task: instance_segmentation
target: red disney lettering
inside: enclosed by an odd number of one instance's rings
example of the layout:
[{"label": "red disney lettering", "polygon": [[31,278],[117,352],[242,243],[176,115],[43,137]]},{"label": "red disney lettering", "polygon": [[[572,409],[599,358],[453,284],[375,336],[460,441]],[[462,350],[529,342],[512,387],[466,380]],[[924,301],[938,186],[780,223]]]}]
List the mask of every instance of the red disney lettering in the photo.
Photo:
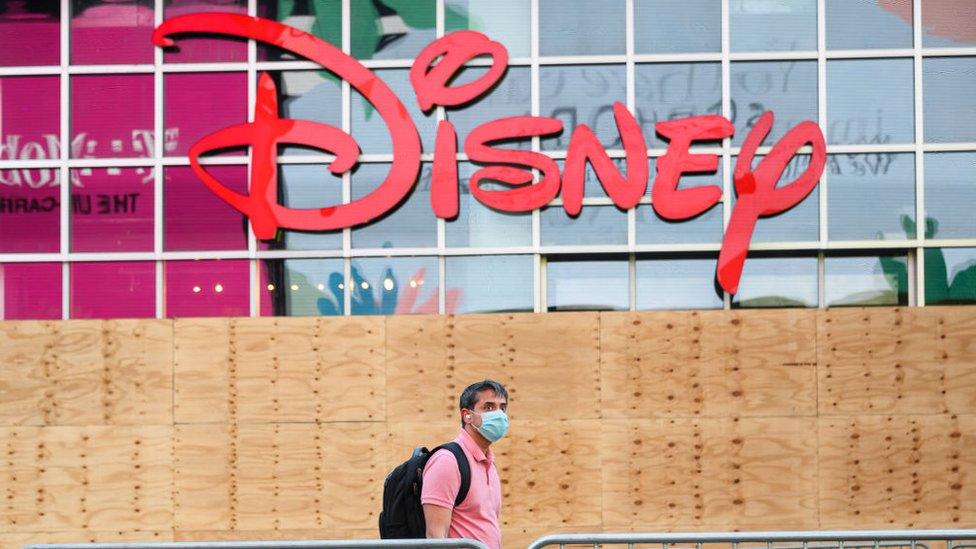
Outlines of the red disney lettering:
[{"label": "red disney lettering", "polygon": [[[723,241],[718,260],[717,277],[720,285],[731,294],[736,293],[755,224],[758,219],[782,213],[797,205],[815,188],[824,169],[826,160],[826,148],[823,134],[815,123],[809,121],[801,122],[776,143],[755,169],[751,167],[756,150],[766,138],[774,121],[774,114],[770,110],[762,115],[745,140],[735,166],[734,177],[737,198]],[[809,165],[803,174],[787,185],[777,188],[776,184],[789,163],[802,147],[808,144],[812,145],[812,153]]]},{"label": "red disney lettering", "polygon": [[[336,175],[353,169],[361,151],[353,138],[339,129],[322,123],[279,118],[275,84],[267,74],[260,75],[253,122],[226,128],[202,139],[189,150],[194,171],[215,194],[249,217],[257,238],[273,238],[279,228],[313,231],[337,230],[367,223],[391,210],[411,192],[419,173],[421,149],[419,134],[405,107],[385,83],[356,60],[308,33],[268,20],[234,14],[207,13],[177,17],[162,24],[152,36],[158,46],[172,46],[171,34],[194,32],[225,34],[269,43],[312,60],[348,82],[375,107],[389,128],[393,144],[393,161],[386,179],[375,191],[351,203],[317,208],[294,209],[278,205],[277,145],[291,143],[320,149],[336,155],[328,167]],[[571,136],[562,177],[554,159],[540,152],[499,148],[496,142],[555,135],[564,131],[562,121],[552,117],[518,116],[485,122],[465,137],[464,150],[471,161],[482,165],[468,181],[473,196],[487,206],[505,212],[528,212],[547,206],[562,190],[563,206],[568,215],[578,215],[582,207],[586,163],[590,163],[612,202],[622,209],[635,208],[646,191],[649,177],[647,145],[638,122],[622,103],[613,104],[614,116],[626,155],[626,176],[621,174],[589,126],[579,125]],[[822,131],[812,122],[802,122],[788,132],[753,170],[751,166],[756,150],[768,135],[773,122],[773,112],[764,113],[747,137],[733,171],[737,200],[718,256],[717,279],[722,289],[735,294],[757,219],[782,213],[801,202],[815,188],[826,163],[826,150]],[[470,103],[493,87],[507,71],[508,53],[502,45],[475,31],[456,31],[436,40],[421,52],[409,72],[418,103],[425,112],[437,106],[452,108]],[[722,200],[723,190],[717,184],[678,190],[681,175],[717,171],[718,154],[691,154],[690,148],[693,141],[728,139],[735,127],[723,116],[710,115],[660,122],[655,130],[670,141],[666,153],[657,160],[657,174],[651,190],[653,208],[665,219],[679,221],[698,216]],[[458,215],[457,130],[448,119],[438,124],[434,153],[431,204],[436,216],[449,219]],[[200,154],[233,146],[250,146],[252,154],[251,188],[246,196],[227,189],[199,164]],[[812,145],[811,160],[805,172],[789,184],[777,189],[776,183],[793,157],[807,144]],[[469,61],[480,56],[491,56],[487,72],[468,84],[449,86]],[[488,181],[512,188],[492,189],[481,186]],[[537,182],[532,170],[542,172]]]},{"label": "red disney lettering", "polygon": [[[190,157],[194,171],[214,193],[251,219],[255,236],[262,239],[273,238],[278,228],[312,231],[336,230],[366,223],[392,209],[410,193],[419,174],[421,146],[417,130],[404,105],[383,81],[357,61],[333,46],[306,32],[266,19],[226,13],[202,13],[175,17],[161,24],[153,34],[153,43],[164,47],[174,45],[170,35],[197,32],[216,33],[252,39],[274,45],[310,59],[344,79],[374,106],[389,128],[392,140],[394,157],[388,176],[379,187],[369,194],[348,204],[318,208],[287,208],[277,203],[276,148],[279,143],[290,143],[320,148],[336,154],[337,158],[329,167],[334,174],[342,174],[357,164],[349,145],[358,149],[351,137],[335,127],[319,123],[278,118],[276,96],[273,83],[266,74],[262,74],[254,122],[226,129],[206,137],[191,148]],[[247,197],[222,186],[199,165],[198,156],[209,149],[252,145],[251,191]]]}]

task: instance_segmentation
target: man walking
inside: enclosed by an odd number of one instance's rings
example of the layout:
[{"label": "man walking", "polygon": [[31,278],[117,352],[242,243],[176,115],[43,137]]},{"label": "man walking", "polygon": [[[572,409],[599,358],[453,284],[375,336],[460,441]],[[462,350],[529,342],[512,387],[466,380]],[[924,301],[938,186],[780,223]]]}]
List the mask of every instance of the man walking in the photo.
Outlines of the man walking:
[{"label": "man walking", "polygon": [[452,452],[442,449],[431,455],[424,470],[421,499],[426,523],[427,538],[469,538],[481,541],[492,549],[501,549],[500,513],[501,501],[501,486],[490,445],[506,435],[509,424],[507,413],[507,390],[497,381],[485,380],[468,386],[462,393],[459,400],[461,431],[454,441],[460,445],[470,465],[470,487],[464,500],[455,507],[455,500],[461,487],[461,478],[457,460]]}]

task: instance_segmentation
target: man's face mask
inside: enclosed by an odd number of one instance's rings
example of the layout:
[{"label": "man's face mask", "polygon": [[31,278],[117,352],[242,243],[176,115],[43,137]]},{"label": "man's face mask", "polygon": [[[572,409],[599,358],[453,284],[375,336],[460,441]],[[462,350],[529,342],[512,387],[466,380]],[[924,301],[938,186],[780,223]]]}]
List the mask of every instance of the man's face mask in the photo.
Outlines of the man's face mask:
[{"label": "man's face mask", "polygon": [[505,436],[509,427],[509,420],[506,413],[500,409],[482,413],[469,412],[480,416],[482,420],[481,425],[476,428],[481,435],[491,442],[495,442]]}]

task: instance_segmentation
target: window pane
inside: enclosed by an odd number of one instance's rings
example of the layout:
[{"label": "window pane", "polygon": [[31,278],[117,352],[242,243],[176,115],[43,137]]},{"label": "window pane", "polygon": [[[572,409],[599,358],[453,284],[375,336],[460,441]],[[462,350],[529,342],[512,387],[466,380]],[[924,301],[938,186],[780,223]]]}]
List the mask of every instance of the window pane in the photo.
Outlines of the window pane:
[{"label": "window pane", "polygon": [[869,240],[882,239],[895,240],[915,238],[915,176],[914,155],[910,153],[898,154],[888,153],[829,154],[826,173],[829,187],[828,198],[828,230],[830,240]]},{"label": "window pane", "polygon": [[966,0],[930,0],[921,2],[922,16],[922,46],[927,47],[970,47],[976,45],[976,3]]},{"label": "window pane", "polygon": [[[456,126],[459,150],[463,150],[465,138],[478,126],[487,122],[510,116],[530,115],[531,109],[530,74],[529,68],[519,67],[510,67],[500,82],[487,93],[460,109],[447,111],[447,118]],[[469,67],[464,70],[452,84],[456,86],[472,82],[487,72],[487,67]],[[507,148],[521,148],[528,149],[531,145],[531,140],[526,139],[517,141],[501,143],[498,145]]]},{"label": "window pane", "polygon": [[[351,93],[351,133],[359,145],[362,154],[388,154],[393,152],[392,143],[388,126],[372,104],[365,100],[354,88]],[[409,71],[405,69],[374,70],[377,76],[399,97],[406,108],[419,133],[424,151],[433,151],[437,123],[432,110],[430,115],[424,115],[419,109],[414,92],[409,80]],[[463,149],[463,137],[459,137],[459,147]]]},{"label": "window pane", "polygon": [[62,266],[58,263],[9,263],[0,265],[0,320],[60,319],[62,315],[61,309],[62,291]]},{"label": "window pane", "polygon": [[249,312],[249,265],[247,260],[202,260],[200,261],[166,261],[165,266],[166,314],[167,318],[192,317],[210,317],[247,316]]},{"label": "window pane", "polygon": [[541,245],[579,245],[612,244],[623,245],[627,244],[627,214],[614,206],[584,205],[578,217],[570,217],[562,207],[549,207],[542,210],[540,223]]},{"label": "window pane", "polygon": [[629,310],[629,284],[628,263],[625,259],[617,260],[579,260],[550,258],[547,267],[547,307],[549,311],[572,310]]},{"label": "window pane", "polygon": [[[669,221],[662,218],[649,206],[641,205],[636,210],[636,238],[638,244],[714,243],[722,241],[723,227],[723,206],[721,201],[702,214],[692,219],[676,222]],[[683,174],[678,183],[678,190],[703,186],[715,186],[722,187],[722,163],[719,162],[717,172],[710,173]],[[654,179],[656,159],[652,158],[650,162],[651,185]]]},{"label": "window pane", "polygon": [[895,306],[908,304],[908,284],[907,261],[904,255],[884,255],[882,256],[854,256],[826,257],[825,262],[825,284],[827,307],[846,306]]},{"label": "window pane", "polygon": [[924,160],[925,180],[925,192],[926,238],[976,238],[976,217],[973,213],[973,206],[976,202],[976,153],[972,152],[962,153],[927,153]]},{"label": "window pane", "polygon": [[[163,60],[168,63],[209,62],[243,62],[247,60],[247,44],[246,40],[229,37],[203,34],[184,34],[176,37],[176,48],[166,48]],[[170,19],[182,15],[209,12],[222,12],[247,15],[247,0],[164,0],[164,19]]]},{"label": "window pane", "polygon": [[263,276],[259,290],[262,294],[261,316],[331,316],[342,315],[344,310],[344,289],[343,278],[344,268],[342,259],[291,259],[261,261]]},{"label": "window pane", "polygon": [[621,0],[608,0],[597,2],[582,0],[539,0],[539,42],[540,56],[616,54],[624,54],[626,49],[625,40],[625,2]]},{"label": "window pane", "polygon": [[[342,109],[341,84],[330,73],[323,71],[277,71],[271,73],[277,83],[280,117],[298,120],[307,120],[330,125],[337,128],[342,128],[341,109]],[[294,145],[279,145],[279,151],[285,155],[295,154],[306,155],[325,155],[325,151]]]},{"label": "window pane", "polygon": [[976,57],[943,57],[923,59],[923,89],[924,136],[926,142],[952,142],[976,140],[976,94],[972,93],[976,86]]},{"label": "window pane", "polygon": [[[419,180],[409,197],[389,213],[373,222],[352,229],[352,245],[356,248],[380,248],[433,247],[437,245],[437,219],[431,209],[430,194],[431,169],[429,164],[423,164],[421,170]],[[389,164],[363,163],[351,177],[352,199],[356,200],[375,190],[386,178],[390,168]]]},{"label": "window pane", "polygon": [[718,52],[721,48],[721,0],[634,0],[634,47],[636,53],[671,53]]},{"label": "window pane", "polygon": [[718,203],[702,214],[689,220],[674,222],[663,219],[649,206],[642,205],[636,209],[636,240],[638,244],[673,244],[696,243],[720,243],[723,235],[723,204]]},{"label": "window pane", "polygon": [[[819,240],[819,185],[797,205],[783,213],[768,217],[760,217],[755,226],[752,242],[772,242],[815,241]],[[810,155],[797,155],[787,166],[776,185],[778,187],[786,186],[803,174],[809,166]],[[753,168],[758,166],[763,157],[757,155],[754,159]],[[733,209],[735,204],[735,196],[733,196]],[[738,159],[733,159],[733,163]]]},{"label": "window pane", "polygon": [[976,303],[976,248],[926,248],[925,253],[925,301],[927,305],[952,304],[971,304]]},{"label": "window pane", "polygon": [[731,119],[735,126],[734,145],[741,145],[749,131],[762,113],[768,110],[775,111],[775,121],[764,145],[772,145],[790,129],[800,122],[808,120],[817,121],[817,67],[815,61],[787,61],[783,62],[734,62],[731,66],[731,96],[732,106]]},{"label": "window pane", "polygon": [[57,169],[44,169],[38,170],[18,169],[16,170],[0,170],[0,253],[17,253],[58,252],[60,248],[60,195],[59,174]]},{"label": "window pane", "polygon": [[733,297],[732,308],[789,307],[817,307],[818,300],[817,257],[747,257],[737,294]]},{"label": "window pane", "polygon": [[[414,59],[425,46],[436,39],[436,8],[434,0],[408,0],[410,1],[384,2],[357,1],[351,2],[351,50],[354,57],[361,59]],[[445,19],[455,19],[454,15],[448,17],[446,12]]]},{"label": "window pane", "polygon": [[510,57],[526,57],[530,55],[530,4],[522,0],[445,0],[445,32],[465,29],[476,30],[501,43],[507,48]]},{"label": "window pane", "polygon": [[[342,41],[342,2],[333,0],[299,1],[263,0],[257,0],[257,9],[259,16],[279,21],[286,25],[305,31],[341,49]],[[296,60],[296,56],[270,45],[258,44],[258,59],[275,61],[280,60]]]},{"label": "window pane", "polygon": [[0,66],[51,65],[58,65],[60,61],[60,0],[34,0],[28,1],[2,0],[0,4]]},{"label": "window pane", "polygon": [[[856,144],[911,143],[914,139],[914,111],[913,60],[903,59],[869,60],[831,60],[827,66],[827,116],[828,120],[827,143]],[[880,89],[885,93],[874,93]]]},{"label": "window pane", "polygon": [[[453,220],[447,221],[445,229],[446,245],[452,247],[522,246],[529,246],[532,242],[532,218],[530,214],[501,212],[486,206],[476,199],[470,191],[469,180],[476,168],[472,163],[462,162],[458,166],[460,187],[459,202],[459,215]],[[489,189],[493,188],[491,183],[482,182],[482,186]]]},{"label": "window pane", "polygon": [[[25,77],[0,77],[0,160],[55,160],[60,158],[59,133],[60,92],[59,76],[27,76]],[[16,171],[0,171],[0,185],[16,175]]]},{"label": "window pane", "polygon": [[139,261],[137,262],[106,262],[72,263],[70,267],[70,317],[82,319],[87,318],[150,318],[155,316],[155,263],[151,261]]},{"label": "window pane", "polygon": [[730,0],[729,6],[730,14],[731,52],[751,51],[816,50],[817,15],[816,0]]},{"label": "window pane", "polygon": [[[351,306],[353,315],[425,314],[438,314],[438,282],[439,278],[438,257],[387,257],[354,259],[352,263],[352,293]],[[446,304],[448,313],[453,312],[458,299],[457,292],[448,287]]]},{"label": "window pane", "polygon": [[[292,208],[318,208],[342,204],[342,179],[331,173],[326,165],[308,164],[279,164],[279,200],[282,205]],[[285,230],[279,230],[276,241],[260,241],[261,249],[340,249],[342,245],[342,230],[327,232],[312,232]]]},{"label": "window pane", "polygon": [[569,65],[564,66],[548,66],[540,68],[540,111],[542,115],[560,119],[564,125],[564,132],[558,136],[542,139],[542,150],[566,149],[574,127],[582,124],[588,125],[606,148],[622,148],[613,115],[612,106],[615,101],[626,102],[626,75],[624,65]]},{"label": "window pane", "polygon": [[152,156],[151,146],[153,131],[153,75],[81,75],[71,77],[71,131],[74,136],[71,151],[72,158],[143,157]]},{"label": "window pane", "polygon": [[522,311],[532,311],[534,295],[533,257],[528,255],[520,256],[496,256],[462,256],[446,258],[446,287],[457,296],[454,312],[461,313],[480,313]]},{"label": "window pane", "polygon": [[723,307],[723,295],[716,291],[715,275],[716,259],[685,259],[664,258],[660,259],[640,259],[636,261],[636,294],[637,310],[655,309],[714,309]]},{"label": "window pane", "polygon": [[[225,128],[247,122],[247,79],[245,73],[192,73],[188,74],[168,74],[164,76],[165,120],[166,132],[164,145],[165,155],[186,156],[193,145],[204,137]],[[244,150],[238,148],[238,155]]]},{"label": "window pane", "polygon": [[640,64],[635,66],[635,89],[637,108],[637,117],[642,127],[648,146],[652,148],[665,148],[669,142],[656,133],[655,126],[657,122],[705,114],[721,114],[721,95],[722,91],[721,68],[720,63],[659,63],[657,64]]},{"label": "window pane", "polygon": [[152,35],[154,24],[154,12],[152,0],[130,0],[122,2],[115,0],[72,0],[71,39],[71,62],[77,64],[136,64],[153,62],[153,50]]},{"label": "window pane", "polygon": [[[247,247],[247,225],[245,217],[210,191],[189,167],[165,167],[164,174],[164,249],[171,251],[206,250],[241,250]],[[247,194],[247,175],[245,166],[206,166],[207,171],[227,188],[238,193]]]},{"label": "window pane", "polygon": [[152,168],[99,168],[95,169],[77,169],[72,171],[72,180],[84,181],[82,186],[72,186],[71,235],[71,251],[76,252],[153,251],[154,196]]},{"label": "window pane", "polygon": [[826,0],[826,44],[828,49],[907,48],[911,48],[913,41],[912,18],[912,0],[889,0],[882,2],[875,0]]}]

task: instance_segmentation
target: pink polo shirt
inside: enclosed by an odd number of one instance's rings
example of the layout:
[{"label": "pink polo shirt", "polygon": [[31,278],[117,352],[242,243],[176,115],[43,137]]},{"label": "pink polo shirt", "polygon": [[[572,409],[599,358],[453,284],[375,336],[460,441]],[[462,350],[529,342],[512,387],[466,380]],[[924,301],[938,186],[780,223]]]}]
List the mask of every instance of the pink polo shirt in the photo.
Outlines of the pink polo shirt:
[{"label": "pink polo shirt", "polygon": [[482,542],[492,549],[501,549],[500,513],[501,499],[501,483],[493,461],[493,454],[490,448],[486,455],[468,433],[462,430],[454,441],[460,444],[468,459],[471,472],[470,488],[465,499],[458,507],[454,508],[454,502],[460,488],[461,478],[455,457],[449,450],[438,450],[428,461],[424,471],[421,503],[453,509],[449,531],[449,538],[471,538]]}]

